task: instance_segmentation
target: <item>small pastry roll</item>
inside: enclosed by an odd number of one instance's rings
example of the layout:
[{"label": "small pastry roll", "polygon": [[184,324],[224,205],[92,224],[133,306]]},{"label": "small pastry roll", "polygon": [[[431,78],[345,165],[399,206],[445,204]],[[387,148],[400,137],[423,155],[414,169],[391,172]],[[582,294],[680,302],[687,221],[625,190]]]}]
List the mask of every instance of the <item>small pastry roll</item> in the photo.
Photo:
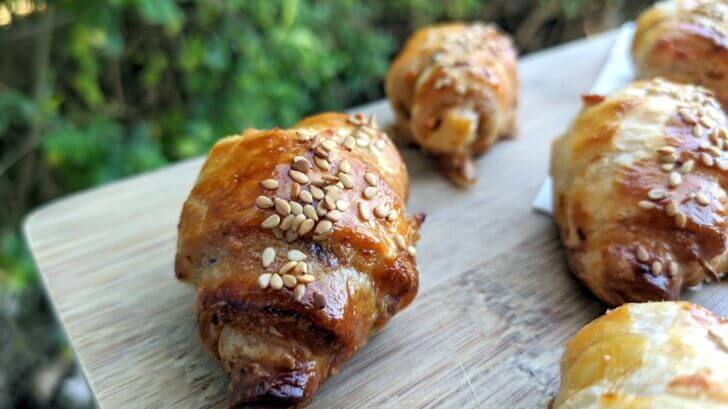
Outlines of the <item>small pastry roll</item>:
[{"label": "small pastry roll", "polygon": [[407,218],[405,211],[408,183],[407,170],[395,146],[371,118],[330,113],[304,119],[292,129],[250,130],[221,140],[213,147],[182,210],[175,269],[178,279],[196,284],[199,333],[205,347],[218,359],[231,378],[231,408],[253,403],[280,405],[306,404],[330,374],[335,374],[360,347],[397,312],[410,304],[418,289],[415,249],[421,218]]},{"label": "small pastry roll", "polygon": [[509,38],[497,30],[493,25],[455,23],[428,27],[417,31],[408,41],[391,66],[386,79],[386,91],[396,115],[398,134],[416,143],[425,151],[439,158],[446,174],[457,184],[467,186],[475,183],[475,168],[471,158],[482,154],[499,139],[511,136],[515,131],[515,120],[517,100],[517,81],[516,52]]},{"label": "small pastry roll", "polygon": [[657,302],[655,303],[627,304],[607,313],[581,329],[566,345],[561,364],[561,388],[551,405],[552,409],[724,409],[728,407],[728,321],[701,307],[683,302]]},{"label": "small pastry roll", "polygon": [[584,96],[584,107],[567,133],[556,139],[552,147],[551,172],[554,183],[553,191],[554,211],[572,270],[598,298],[613,306],[628,302],[677,299],[682,288],[718,280],[728,267],[728,214],[725,188],[728,184],[728,139],[726,116],[710,92],[698,87],[678,84],[657,79],[635,83],[608,97],[590,95]]},{"label": "small pastry roll", "polygon": [[728,108],[728,0],[671,0],[657,3],[639,17],[632,48],[633,59],[642,78],[653,78],[659,76],[675,81],[701,85],[715,92],[724,108]]}]

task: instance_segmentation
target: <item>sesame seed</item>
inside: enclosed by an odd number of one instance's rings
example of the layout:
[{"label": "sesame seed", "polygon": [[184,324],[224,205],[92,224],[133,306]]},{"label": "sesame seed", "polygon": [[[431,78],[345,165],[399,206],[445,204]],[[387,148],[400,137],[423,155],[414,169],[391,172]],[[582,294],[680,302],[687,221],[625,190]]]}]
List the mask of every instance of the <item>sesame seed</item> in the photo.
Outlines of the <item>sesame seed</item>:
[{"label": "sesame seed", "polygon": [[283,283],[282,279],[280,275],[276,273],[275,273],[271,275],[269,283],[271,289],[278,290],[282,289]]},{"label": "sesame seed", "polygon": [[708,116],[706,115],[702,115],[699,120],[700,124],[701,124],[708,129],[712,128],[716,125],[715,121]]},{"label": "sesame seed", "polygon": [[382,218],[386,218],[389,214],[389,209],[384,205],[379,205],[374,209],[374,213],[377,217]]},{"label": "sesame seed", "polygon": [[273,207],[274,204],[272,200],[266,196],[261,195],[257,197],[255,202],[257,207],[261,208],[262,209],[267,209]]},{"label": "sesame seed", "polygon": [[313,275],[309,274],[304,274],[300,276],[299,275],[298,280],[299,282],[307,284],[312,282],[316,279],[315,278]]},{"label": "sesame seed", "polygon": [[351,150],[355,147],[356,141],[353,136],[348,136],[344,141],[343,143],[344,147],[350,150]]},{"label": "sesame seed", "polygon": [[294,272],[298,274],[303,274],[307,273],[308,269],[308,265],[304,262],[303,261],[299,261],[294,269]]},{"label": "sesame seed", "polygon": [[293,160],[292,166],[294,169],[304,173],[305,173],[312,168],[311,164],[305,157],[301,156],[295,156]]},{"label": "sesame seed", "polygon": [[328,211],[325,206],[324,201],[319,201],[316,207],[316,212],[319,217],[324,216],[327,212]]},{"label": "sesame seed", "polygon": [[328,182],[330,184],[334,184],[338,182],[339,180],[337,176],[326,174],[325,173],[322,177],[324,181]]},{"label": "sesame seed", "polygon": [[328,151],[323,148],[324,147],[318,147],[314,152],[315,157],[318,157],[324,159],[328,159]]},{"label": "sesame seed", "polygon": [[303,213],[307,218],[315,220],[318,220],[318,216],[313,206],[309,204],[308,204],[303,207]]},{"label": "sesame seed", "polygon": [[364,178],[367,183],[371,186],[376,186],[377,182],[377,177],[374,173],[370,172],[367,172],[364,174]]},{"label": "sesame seed", "polygon": [[350,163],[346,160],[342,160],[339,164],[339,169],[341,172],[350,173],[351,171],[351,167]]},{"label": "sesame seed", "polygon": [[288,288],[292,288],[296,286],[297,282],[297,280],[296,276],[289,274],[284,274],[286,275],[282,275],[282,279],[284,286]]},{"label": "sesame seed", "polygon": [[378,192],[377,188],[376,188],[372,186],[369,186],[365,188],[363,194],[365,198],[370,199],[374,197]]},{"label": "sesame seed", "polygon": [[286,232],[286,241],[287,243],[291,243],[297,239],[298,238],[298,234],[295,232],[291,230],[290,230]]},{"label": "sesame seed", "polygon": [[289,201],[289,205],[291,209],[291,213],[295,215],[298,215],[302,213],[303,209],[302,205],[300,203],[293,201]]},{"label": "sesame seed", "polygon": [[679,272],[679,266],[677,262],[672,261],[672,262],[669,263],[668,272],[668,274],[672,277],[677,276]]},{"label": "sesame seed", "polygon": [[292,270],[296,266],[298,262],[296,261],[289,261],[282,265],[278,271],[279,272],[277,273],[282,275],[287,273]]},{"label": "sesame seed", "polygon": [[322,146],[325,150],[329,151],[334,150],[336,149],[336,145],[335,141],[331,140],[326,140],[322,142]]},{"label": "sesame seed", "polygon": [[393,210],[392,210],[387,217],[387,220],[391,222],[397,219],[398,215],[397,211]]},{"label": "sesame seed", "polygon": [[663,266],[661,262],[656,260],[651,265],[651,271],[654,276],[659,276],[662,272],[662,270]]},{"label": "sesame seed", "polygon": [[660,161],[663,163],[673,163],[677,160],[677,156],[674,154],[670,154],[668,155],[664,155],[659,157]]},{"label": "sesame seed", "polygon": [[311,194],[313,199],[318,200],[319,200],[323,199],[324,195],[324,193],[322,189],[316,186],[311,186],[310,189]]},{"label": "sesame seed", "polygon": [[726,160],[721,159],[716,161],[717,165],[720,170],[724,171],[728,170],[728,161]]},{"label": "sesame seed", "polygon": [[677,202],[674,200],[669,200],[665,208],[665,212],[669,217],[673,217],[679,211]]},{"label": "sesame seed", "polygon": [[323,170],[328,170],[330,169],[330,165],[327,159],[318,157],[314,157],[314,161],[319,168]]},{"label": "sesame seed", "polygon": [[303,190],[305,191],[301,191],[299,195],[299,199],[305,203],[311,203],[313,202],[313,198],[311,193],[309,191]]},{"label": "sesame seed", "polygon": [[697,138],[700,138],[702,135],[702,128],[698,125],[696,125],[692,127],[691,131],[693,136]]},{"label": "sesame seed", "polygon": [[295,216],[290,214],[286,216],[285,216],[281,222],[280,223],[280,229],[284,231],[289,230],[292,225],[293,220]]},{"label": "sesame seed", "polygon": [[277,180],[273,179],[265,179],[260,182],[261,186],[266,189],[273,190],[278,188],[279,184]]},{"label": "sesame seed", "polygon": [[417,253],[416,248],[413,246],[408,246],[407,249],[408,254],[413,257],[415,257]]},{"label": "sesame seed", "polygon": [[277,239],[281,239],[283,238],[283,234],[280,228],[278,227],[274,227],[272,230],[272,231],[274,235]]},{"label": "sesame seed", "polygon": [[315,223],[314,220],[310,219],[305,219],[301,224],[298,229],[298,234],[302,235],[306,234],[311,231]]},{"label": "sesame seed", "polygon": [[302,261],[306,259],[307,255],[301,251],[296,249],[292,249],[287,252],[287,259],[293,261]]},{"label": "sesame seed", "polygon": [[669,172],[675,169],[675,164],[673,163],[665,163],[660,166],[661,170],[665,172]]},{"label": "sesame seed", "polygon": [[343,194],[343,192],[339,187],[335,185],[332,185],[325,188],[326,192],[326,197],[328,197],[333,200],[337,200],[340,199]]},{"label": "sesame seed", "polygon": [[401,234],[397,234],[395,237],[396,244],[401,248],[406,248],[407,246],[406,242],[404,238]]},{"label": "sesame seed", "polygon": [[316,134],[313,138],[311,142],[310,147],[312,149],[316,149],[321,143],[321,138],[320,134]]},{"label": "sesame seed", "polygon": [[269,285],[271,280],[272,274],[270,273],[264,273],[259,276],[257,282],[258,287],[262,289],[266,289]]},{"label": "sesame seed", "polygon": [[276,197],[275,199],[274,197],[274,202],[276,211],[282,216],[286,216],[290,214],[291,208],[287,201],[284,200],[280,198]]},{"label": "sesame seed", "polygon": [[647,262],[649,259],[649,254],[645,248],[641,246],[637,247],[636,255],[637,259],[642,262]]},{"label": "sesame seed", "polygon": [[303,299],[306,290],[305,285],[301,284],[297,284],[295,287],[293,292],[295,300],[299,302]]},{"label": "sesame seed", "polygon": [[701,153],[700,157],[702,162],[705,166],[712,167],[714,164],[715,163],[713,157],[706,153]]},{"label": "sesame seed", "polygon": [[714,146],[709,146],[711,147],[707,148],[708,153],[709,153],[714,156],[719,156],[721,155],[721,151],[717,148]]},{"label": "sesame seed", "polygon": [[683,120],[689,124],[695,124],[696,120],[694,116],[688,109],[682,108],[679,112],[679,113]]},{"label": "sesame seed", "polygon": [[353,178],[349,175],[345,173],[338,173],[339,181],[343,184],[345,188],[349,189],[353,188],[354,184],[354,182]]},{"label": "sesame seed", "polygon": [[679,185],[682,181],[682,178],[680,174],[676,172],[671,172],[668,179],[669,184],[671,187],[675,187]]},{"label": "sesame seed", "polygon": [[702,192],[698,192],[695,196],[695,198],[698,203],[703,206],[707,206],[710,202],[708,197]]},{"label": "sesame seed", "polygon": [[331,197],[327,196],[326,196],[323,201],[323,202],[325,206],[328,210],[332,210],[336,209],[336,205],[334,200]]},{"label": "sesame seed", "polygon": [[305,173],[295,170],[289,170],[289,176],[295,181],[303,185],[309,184],[309,180]]},{"label": "sesame seed", "polygon": [[261,259],[263,267],[266,268],[270,266],[273,262],[275,258],[276,254],[276,253],[275,249],[271,247],[266,247],[261,254]]},{"label": "sesame seed", "polygon": [[336,208],[340,211],[346,211],[349,207],[349,202],[343,199],[341,199],[336,201]]},{"label": "sesame seed", "polygon": [[369,140],[362,137],[360,137],[356,139],[356,144],[361,147],[367,147],[369,144]]},{"label": "sesame seed", "polygon": [[339,210],[331,210],[326,214],[326,218],[332,221],[332,222],[336,222],[340,221],[343,215],[342,214]]},{"label": "sesame seed", "polygon": [[687,218],[685,214],[681,212],[678,212],[675,216],[675,221],[676,225],[680,228],[684,228],[685,227],[687,222]]},{"label": "sesame seed", "polygon": [[675,149],[674,148],[669,146],[665,146],[657,149],[657,152],[661,154],[671,154],[675,153]]},{"label": "sesame seed", "polygon": [[314,233],[317,235],[322,235],[330,231],[333,227],[333,225],[331,221],[327,220],[321,220],[316,226]]},{"label": "sesame seed", "polygon": [[326,183],[320,174],[314,174],[310,176],[310,178],[311,184],[319,188],[325,185]]},{"label": "sesame seed", "polygon": [[699,149],[701,149],[705,150],[709,148],[711,146],[709,141],[707,140],[702,140],[699,144]]},{"label": "sesame seed", "polygon": [[314,234],[313,236],[313,240],[318,242],[321,241],[322,241],[328,238],[328,235],[325,234],[319,235]]},{"label": "sesame seed", "polygon": [[297,232],[300,226],[307,218],[306,216],[302,214],[297,214],[299,215],[296,215],[292,223],[291,229],[293,232]]},{"label": "sesame seed", "polygon": [[279,224],[281,220],[279,215],[275,214],[269,216],[262,222],[261,227],[265,229],[271,229],[275,227]]},{"label": "sesame seed", "polygon": [[302,142],[309,141],[313,136],[313,134],[307,131],[302,130],[298,130],[300,131],[297,131],[297,136],[298,140]]},{"label": "sesame seed", "polygon": [[681,168],[680,166],[680,171],[685,174],[691,172],[694,166],[695,161],[691,159],[682,164]]},{"label": "sesame seed", "polygon": [[649,199],[654,200],[660,200],[664,198],[666,194],[665,190],[659,188],[655,188],[648,191],[647,195]]},{"label": "sesame seed", "polygon": [[360,201],[358,204],[358,212],[359,216],[363,221],[367,221],[371,219],[372,215],[369,206],[366,202]]}]

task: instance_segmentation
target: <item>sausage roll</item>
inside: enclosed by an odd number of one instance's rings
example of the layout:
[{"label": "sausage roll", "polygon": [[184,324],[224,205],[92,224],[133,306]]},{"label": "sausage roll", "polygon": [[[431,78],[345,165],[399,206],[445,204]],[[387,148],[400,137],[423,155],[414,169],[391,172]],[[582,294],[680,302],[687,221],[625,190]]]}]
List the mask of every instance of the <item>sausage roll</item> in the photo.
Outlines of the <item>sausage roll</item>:
[{"label": "sausage roll", "polygon": [[726,116],[710,92],[695,86],[677,84],[657,79],[634,83],[609,97],[587,95],[583,97],[584,107],[567,133],[556,139],[552,147],[551,172],[554,183],[553,194],[555,218],[559,226],[572,270],[598,298],[613,306],[628,302],[678,299],[682,287],[698,285],[704,281],[717,281],[728,266],[728,215],[724,185],[728,186],[728,134],[726,130]]},{"label": "sausage roll", "polygon": [[728,408],[728,320],[698,306],[682,302],[655,302],[657,303],[626,304],[608,313],[582,328],[566,345],[561,364],[561,388],[552,404],[552,409],[706,409]]},{"label": "sausage roll", "polygon": [[509,38],[492,25],[456,23],[429,27],[420,30],[411,37],[391,66],[386,79],[386,91],[396,115],[398,133],[440,159],[444,170],[451,180],[460,185],[473,185],[476,176],[472,158],[483,153],[500,138],[511,136],[514,132],[517,98],[517,81],[516,52]]},{"label": "sausage roll", "polygon": [[292,129],[250,130],[221,140],[213,147],[182,210],[175,267],[177,279],[196,284],[199,334],[205,347],[218,359],[231,378],[231,408],[251,403],[270,405],[304,405],[330,374],[334,374],[388,320],[412,301],[418,289],[418,273],[415,263],[415,246],[422,217],[407,219],[405,212],[408,184],[407,170],[396,148],[372,118],[330,113],[304,119]]},{"label": "sausage roll", "polygon": [[632,48],[633,58],[640,75],[644,78],[651,78],[659,76],[676,81],[701,85],[715,92],[724,108],[728,108],[728,0],[671,0],[658,3],[640,16]]}]

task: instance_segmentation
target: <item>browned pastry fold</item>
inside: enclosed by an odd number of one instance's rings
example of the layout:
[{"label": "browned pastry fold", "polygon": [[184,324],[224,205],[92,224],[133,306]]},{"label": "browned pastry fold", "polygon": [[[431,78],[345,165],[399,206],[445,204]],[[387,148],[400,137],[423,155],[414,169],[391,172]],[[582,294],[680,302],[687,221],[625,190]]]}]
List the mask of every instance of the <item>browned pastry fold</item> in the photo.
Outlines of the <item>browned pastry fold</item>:
[{"label": "browned pastry fold", "polygon": [[655,303],[626,304],[595,320],[583,328],[567,342],[561,363],[561,382],[560,391],[552,403],[551,409],[728,409],[728,321],[701,307],[683,302],[659,302]]},{"label": "browned pastry fold", "polygon": [[639,16],[637,28],[632,47],[633,58],[642,78],[662,77],[679,82],[702,85],[716,93],[724,108],[728,108],[728,0],[671,0],[658,3]]},{"label": "browned pastry fold", "polygon": [[634,83],[609,97],[585,96],[582,110],[567,133],[556,139],[552,147],[551,172],[554,183],[553,189],[554,211],[572,270],[596,296],[609,305],[652,300],[673,300],[678,298],[682,288],[717,280],[728,267],[728,216],[725,187],[728,183],[728,133],[726,129],[726,116],[711,93],[699,87],[678,84],[656,79]]},{"label": "browned pastry fold", "polygon": [[418,274],[415,264],[415,246],[422,218],[407,219],[405,212],[408,183],[407,170],[396,148],[371,118],[330,113],[304,119],[292,129],[247,130],[243,134],[222,139],[213,148],[182,211],[175,268],[178,279],[196,284],[199,333],[206,348],[219,360],[231,378],[233,408],[247,403],[286,405],[307,403],[329,374],[335,374],[358,349],[397,312],[411,303],[418,289]]},{"label": "browned pastry fold", "polygon": [[397,118],[398,133],[416,143],[425,151],[438,157],[447,175],[458,185],[473,185],[476,176],[472,158],[482,154],[499,139],[511,136],[515,131],[515,120],[517,100],[517,79],[516,52],[509,38],[499,32],[493,25],[453,23],[422,28],[412,36],[392,64],[386,79],[386,91]]}]

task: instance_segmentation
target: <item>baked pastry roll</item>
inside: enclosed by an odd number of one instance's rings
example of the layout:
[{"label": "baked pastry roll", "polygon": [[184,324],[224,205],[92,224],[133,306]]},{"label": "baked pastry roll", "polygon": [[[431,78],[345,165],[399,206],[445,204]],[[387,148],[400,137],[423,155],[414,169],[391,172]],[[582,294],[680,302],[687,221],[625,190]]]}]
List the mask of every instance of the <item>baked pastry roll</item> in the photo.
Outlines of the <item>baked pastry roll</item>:
[{"label": "baked pastry roll", "polygon": [[584,107],[567,133],[555,140],[552,147],[551,168],[555,216],[572,270],[598,298],[613,306],[627,302],[678,299],[682,287],[698,285],[705,281],[717,281],[728,266],[728,218],[725,187],[728,183],[728,135],[726,131],[726,116],[710,92],[698,87],[678,84],[656,79],[634,83],[609,97],[590,95],[584,97]]},{"label": "baked pastry roll", "polygon": [[330,374],[335,374],[358,349],[397,312],[410,304],[418,289],[418,273],[415,263],[415,246],[422,217],[408,219],[405,213],[408,183],[407,170],[395,146],[371,118],[330,113],[304,119],[292,129],[252,130],[220,140],[212,149],[183,208],[180,223],[175,269],[178,279],[196,284],[199,334],[205,347],[218,359],[231,378],[231,407],[238,407],[246,403],[286,405],[306,403]]},{"label": "baked pastry roll", "polygon": [[724,108],[728,108],[728,0],[672,0],[657,3],[639,17],[632,48],[633,58],[641,78],[651,78],[660,76],[674,81],[702,85],[716,93]]},{"label": "baked pastry roll", "polygon": [[390,67],[386,80],[386,92],[396,115],[398,134],[416,143],[425,151],[439,158],[444,170],[452,181],[460,185],[474,185],[476,175],[472,158],[482,154],[499,139],[514,134],[517,99],[517,81],[516,52],[509,38],[497,30],[493,25],[453,23],[427,27],[416,32],[407,42]]},{"label": "baked pastry roll", "polygon": [[567,343],[561,363],[561,388],[552,404],[552,409],[715,409],[728,407],[728,321],[701,307],[683,302],[659,302],[655,303],[626,304],[597,319],[583,328]]}]

